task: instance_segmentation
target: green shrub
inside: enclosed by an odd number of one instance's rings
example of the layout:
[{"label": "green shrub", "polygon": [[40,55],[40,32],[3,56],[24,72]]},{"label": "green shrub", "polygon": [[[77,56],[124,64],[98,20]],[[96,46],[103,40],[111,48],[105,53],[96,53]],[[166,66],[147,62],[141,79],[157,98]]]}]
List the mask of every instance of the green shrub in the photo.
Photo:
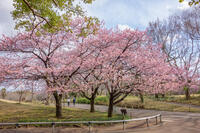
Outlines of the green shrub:
[{"label": "green shrub", "polygon": [[[106,96],[99,96],[95,98],[95,104],[102,105],[108,104],[109,98]],[[79,97],[81,98],[77,98],[77,103],[84,104],[90,104],[90,100],[86,99],[87,98]]]},{"label": "green shrub", "polygon": [[84,104],[90,104],[90,101],[88,99],[84,98],[80,97],[82,98],[77,98],[76,102],[77,100],[77,103]]},{"label": "green shrub", "polygon": [[96,104],[103,105],[108,104],[109,100],[110,99],[106,96],[98,96],[97,98],[96,96],[95,103]]}]

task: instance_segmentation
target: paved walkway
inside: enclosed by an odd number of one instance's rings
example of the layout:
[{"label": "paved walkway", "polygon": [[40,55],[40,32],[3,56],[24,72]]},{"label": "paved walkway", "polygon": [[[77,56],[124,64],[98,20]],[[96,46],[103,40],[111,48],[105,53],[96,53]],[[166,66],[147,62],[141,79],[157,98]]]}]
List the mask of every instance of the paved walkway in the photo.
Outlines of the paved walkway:
[{"label": "paved walkway", "polygon": [[[135,118],[139,117],[143,117],[152,115],[161,114],[165,116],[163,117],[171,115],[180,116],[180,115],[183,116],[188,116],[186,115],[193,116],[199,116],[200,118],[200,113],[196,113],[182,112],[176,112],[164,111],[152,110],[138,109],[126,108],[129,116],[133,116]],[[108,108],[108,106],[102,105],[95,105],[95,110],[98,111],[103,112],[107,112]],[[90,105],[88,104],[76,104],[75,106],[71,105],[69,106],[72,108],[89,109],[90,107]],[[123,107],[118,107],[114,106],[114,110],[113,112],[118,114],[122,114],[121,113],[120,109]],[[67,106],[66,104],[65,106]]]},{"label": "paved walkway", "polygon": [[[157,126],[150,126],[149,128],[145,127],[137,129],[135,128],[133,129],[132,130],[130,126],[125,132],[129,132],[148,133],[169,133],[167,132],[174,133],[200,133],[200,113],[196,113],[178,112],[160,111],[152,110],[134,109],[129,109],[131,108],[127,109],[128,115],[135,117],[141,117],[150,116],[158,114],[162,114],[163,122],[161,125]],[[108,107],[103,105],[95,105],[95,109],[98,111],[107,111]],[[87,104],[77,104],[74,108],[89,109],[90,106]],[[121,113],[120,110],[122,108],[118,107],[115,107],[114,110],[115,113]],[[112,131],[115,132],[124,132],[119,130],[118,130],[116,131]],[[101,132],[105,132],[107,131],[103,131]]]},{"label": "paved walkway", "polygon": [[[146,110],[140,109],[134,109],[126,108],[128,113],[127,115],[134,117],[134,118],[139,117],[144,117],[146,116],[159,114],[159,113],[163,111]],[[102,105],[95,105],[95,110],[98,111],[103,112],[107,112],[108,108],[108,106]],[[88,109],[90,108],[90,105],[88,104],[76,104],[75,106],[71,105],[69,107],[73,108]],[[120,112],[121,107],[118,107],[114,106],[114,110],[113,113],[121,114],[121,110]],[[66,107],[68,106],[66,105],[65,105]]]}]

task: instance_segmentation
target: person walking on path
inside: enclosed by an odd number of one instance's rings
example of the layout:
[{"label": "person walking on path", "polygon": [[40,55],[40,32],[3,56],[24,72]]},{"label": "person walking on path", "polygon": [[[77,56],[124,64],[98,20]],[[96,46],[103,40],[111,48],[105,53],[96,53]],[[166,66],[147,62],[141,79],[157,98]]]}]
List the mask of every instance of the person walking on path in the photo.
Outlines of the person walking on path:
[{"label": "person walking on path", "polygon": [[68,108],[70,105],[70,98],[68,98],[67,100]]},{"label": "person walking on path", "polygon": [[74,97],[73,100],[73,105],[75,106],[76,101],[76,97]]}]

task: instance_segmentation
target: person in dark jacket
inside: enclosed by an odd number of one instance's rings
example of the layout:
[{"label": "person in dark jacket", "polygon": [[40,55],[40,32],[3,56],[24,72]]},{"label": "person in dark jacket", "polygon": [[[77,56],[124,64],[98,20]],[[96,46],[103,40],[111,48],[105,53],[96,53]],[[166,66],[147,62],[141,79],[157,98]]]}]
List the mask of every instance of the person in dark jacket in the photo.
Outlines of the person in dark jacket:
[{"label": "person in dark jacket", "polygon": [[73,104],[75,107],[76,100],[75,96],[73,99]]}]

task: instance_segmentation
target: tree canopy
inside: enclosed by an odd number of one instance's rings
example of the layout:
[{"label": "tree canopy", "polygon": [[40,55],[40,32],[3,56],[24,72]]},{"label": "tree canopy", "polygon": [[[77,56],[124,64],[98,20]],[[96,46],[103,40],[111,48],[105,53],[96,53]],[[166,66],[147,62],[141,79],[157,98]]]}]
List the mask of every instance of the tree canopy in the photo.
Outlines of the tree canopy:
[{"label": "tree canopy", "polygon": [[[191,0],[187,3],[191,6],[194,5],[198,5],[200,1],[200,0]],[[183,0],[179,0],[180,3],[185,1]]]},{"label": "tree canopy", "polygon": [[86,20],[90,22],[93,20],[98,20],[91,17],[88,17],[84,16],[84,12],[80,5],[83,3],[86,4],[91,4],[93,0],[83,0],[79,1],[79,3],[75,0],[13,0],[14,11],[11,12],[13,18],[16,22],[16,24],[15,28],[17,29],[22,28],[28,30],[28,31],[33,30],[39,26],[44,29],[51,31],[59,30],[61,26],[62,27],[66,27],[70,25],[70,20],[72,16],[80,16],[85,17]]}]

